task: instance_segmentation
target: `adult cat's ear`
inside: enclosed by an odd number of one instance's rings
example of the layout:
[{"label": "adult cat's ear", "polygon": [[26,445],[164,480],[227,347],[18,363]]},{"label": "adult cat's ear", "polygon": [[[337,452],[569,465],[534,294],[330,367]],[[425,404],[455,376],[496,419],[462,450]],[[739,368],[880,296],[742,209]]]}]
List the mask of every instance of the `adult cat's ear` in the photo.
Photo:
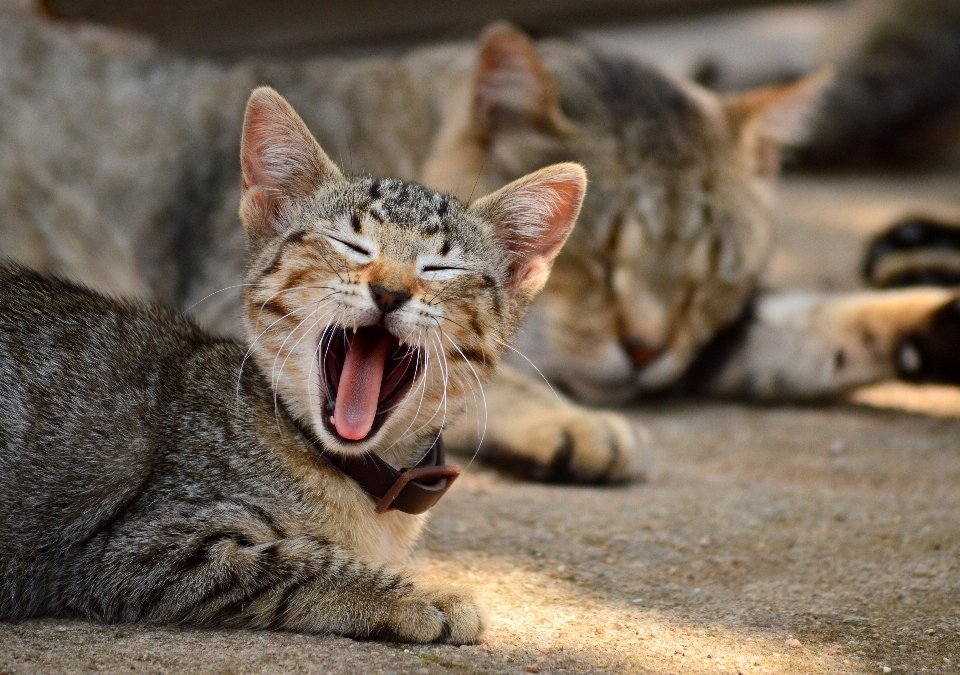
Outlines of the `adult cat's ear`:
[{"label": "adult cat's ear", "polygon": [[779,172],[780,147],[799,144],[806,140],[823,94],[833,79],[835,70],[831,67],[825,67],[820,70],[791,84],[765,87],[723,97],[723,105],[740,147],[755,174],[765,178],[772,178]]},{"label": "adult cat's ear", "polygon": [[576,163],[563,163],[550,166],[523,177],[472,204],[468,209],[494,225],[497,238],[507,250],[509,259],[506,284],[508,291],[518,297],[529,298],[541,290],[547,280],[553,261],[572,230],[579,212],[586,189],[587,178],[584,169]]},{"label": "adult cat's ear", "polygon": [[476,69],[474,74],[473,117],[481,130],[489,132],[499,125],[513,123],[532,124],[551,131],[564,131],[570,126],[563,113],[553,78],[545,66],[532,40],[524,33],[509,23],[499,22],[487,28],[480,37]]},{"label": "adult cat's ear", "polygon": [[242,191],[240,215],[249,233],[272,236],[278,233],[280,211],[285,202],[310,194],[326,181],[342,179],[342,174],[322,150],[301,119],[286,100],[272,88],[261,87],[254,90],[248,101],[244,120],[241,143]]}]

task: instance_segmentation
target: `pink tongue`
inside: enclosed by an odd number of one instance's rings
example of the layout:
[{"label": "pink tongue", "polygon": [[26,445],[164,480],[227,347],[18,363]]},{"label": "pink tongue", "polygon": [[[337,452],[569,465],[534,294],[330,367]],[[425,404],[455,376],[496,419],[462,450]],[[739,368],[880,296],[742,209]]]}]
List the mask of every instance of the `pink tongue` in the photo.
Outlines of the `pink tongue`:
[{"label": "pink tongue", "polygon": [[334,425],[339,435],[350,440],[359,440],[365,438],[372,428],[376,413],[385,364],[391,343],[389,337],[361,333],[355,335],[347,350],[340,379],[334,413]]}]

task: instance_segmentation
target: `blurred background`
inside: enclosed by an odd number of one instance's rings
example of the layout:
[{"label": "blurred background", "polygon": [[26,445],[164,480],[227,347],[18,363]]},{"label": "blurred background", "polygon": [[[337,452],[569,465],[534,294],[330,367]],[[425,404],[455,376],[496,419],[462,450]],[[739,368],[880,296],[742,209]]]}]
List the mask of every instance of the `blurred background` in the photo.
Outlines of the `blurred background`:
[{"label": "blurred background", "polygon": [[818,169],[882,164],[895,166],[946,160],[956,163],[960,121],[960,0],[845,0],[794,2],[751,0],[491,0],[470,3],[439,0],[361,0],[326,2],[303,0],[208,0],[166,3],[136,0],[0,0],[33,7],[56,19],[125,29],[151,38],[159,48],[220,59],[251,55],[292,56],[397,52],[421,44],[471,39],[491,21],[508,19],[535,37],[555,35],[575,36],[639,56],[675,74],[692,77],[712,89],[726,91],[791,80],[825,63],[838,64],[838,75],[810,144],[788,156],[788,166]]},{"label": "blurred background", "polygon": [[[52,16],[67,19],[85,19],[145,32],[156,37],[163,45],[188,52],[211,55],[313,53],[340,49],[394,46],[470,37],[490,21],[505,19],[513,21],[536,37],[585,28],[675,20],[679,18],[702,17],[685,37],[688,41],[706,37],[704,27],[712,23],[710,16],[735,10],[765,8],[785,4],[762,0],[490,0],[479,2],[449,2],[445,0],[361,0],[332,2],[249,0],[202,0],[198,2],[157,3],[146,0],[44,0],[43,7]],[[777,10],[758,13],[757,17],[777,17],[790,23],[791,39],[807,40],[826,23],[837,2],[793,4],[802,8],[778,15]],[[739,33],[737,39],[764,32],[764,26],[754,25]],[[714,41],[710,36],[711,48],[736,47],[728,40]],[[734,17],[727,16],[720,24],[738,23]]]}]

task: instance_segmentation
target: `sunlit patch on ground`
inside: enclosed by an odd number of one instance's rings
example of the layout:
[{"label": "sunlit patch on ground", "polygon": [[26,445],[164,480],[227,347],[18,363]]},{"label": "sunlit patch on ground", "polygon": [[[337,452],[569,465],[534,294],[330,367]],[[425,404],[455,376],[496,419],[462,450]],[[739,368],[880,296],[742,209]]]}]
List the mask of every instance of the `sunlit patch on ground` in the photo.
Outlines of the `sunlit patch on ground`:
[{"label": "sunlit patch on ground", "polygon": [[641,672],[816,673],[856,672],[853,659],[843,657],[841,647],[799,641],[793,634],[759,630],[743,630],[719,623],[693,621],[666,614],[642,599],[599,602],[573,584],[549,575],[515,569],[510,559],[485,558],[473,561],[452,555],[450,561],[427,563],[428,574],[437,579],[467,581],[483,597],[491,611],[492,627],[481,646],[461,649],[464,654],[485,654],[496,658],[486,667],[511,666],[530,672]]},{"label": "sunlit patch on ground", "polygon": [[960,418],[960,388],[951,386],[927,385],[918,386],[900,383],[886,383],[858,390],[850,396],[850,400],[855,403],[876,408],[894,410],[948,418]]}]

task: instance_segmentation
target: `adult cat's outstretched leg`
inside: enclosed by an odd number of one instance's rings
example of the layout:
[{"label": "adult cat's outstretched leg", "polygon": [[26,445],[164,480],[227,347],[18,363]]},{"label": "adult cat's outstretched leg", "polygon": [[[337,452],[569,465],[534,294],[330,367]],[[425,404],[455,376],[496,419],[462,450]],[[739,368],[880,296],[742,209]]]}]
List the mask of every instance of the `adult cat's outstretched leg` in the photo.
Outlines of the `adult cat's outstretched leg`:
[{"label": "adult cat's outstretched leg", "polygon": [[159,523],[148,519],[118,531],[100,546],[95,543],[75,561],[76,579],[83,579],[83,587],[67,589],[56,614],[92,618],[113,622],[182,623],[195,625],[290,630],[417,642],[445,641],[457,644],[476,643],[487,624],[484,612],[470,594],[451,587],[433,588],[423,586],[397,570],[370,564],[337,545],[311,535],[275,538],[276,530],[254,512],[245,512],[233,503],[201,510],[188,520],[174,517]]},{"label": "adult cat's outstretched leg", "polygon": [[[956,291],[934,288],[917,288],[895,291],[869,291],[845,294],[799,293],[768,294],[757,299],[753,318],[744,328],[743,338],[712,377],[700,383],[703,390],[720,395],[742,395],[763,399],[805,399],[829,397],[858,386],[893,378],[951,381],[949,374],[957,362],[949,337],[960,335],[960,310],[956,306]],[[695,379],[698,374],[695,369],[690,376]]]},{"label": "adult cat's outstretched leg", "polygon": [[647,467],[644,458],[645,441],[641,430],[627,418],[615,412],[594,410],[573,403],[555,392],[544,383],[533,380],[502,364],[484,388],[486,415],[483,401],[477,396],[477,412],[464,415],[458,423],[443,434],[448,445],[463,453],[473,454],[478,449],[481,458],[514,473],[537,480],[566,483],[610,483],[641,479]]}]

